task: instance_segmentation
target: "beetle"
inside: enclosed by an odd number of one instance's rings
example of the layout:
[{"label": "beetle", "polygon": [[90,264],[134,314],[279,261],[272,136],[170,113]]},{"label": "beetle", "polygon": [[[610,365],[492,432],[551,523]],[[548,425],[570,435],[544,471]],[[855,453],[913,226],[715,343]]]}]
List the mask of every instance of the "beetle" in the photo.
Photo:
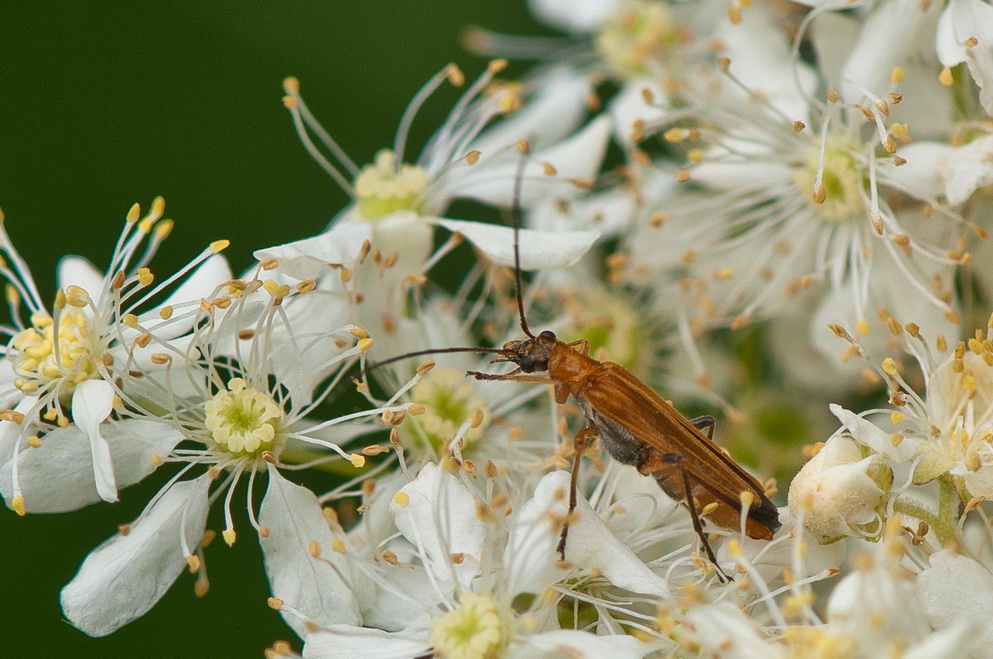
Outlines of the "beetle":
[{"label": "beetle", "polygon": [[[499,356],[491,363],[508,362],[517,365],[513,371],[501,374],[476,371],[466,372],[478,380],[500,380],[551,385],[556,402],[563,405],[571,395],[583,411],[587,424],[575,437],[568,512],[557,549],[561,559],[565,561],[568,524],[576,506],[578,470],[583,449],[597,436],[608,454],[620,463],[635,466],[642,475],[653,477],[665,493],[688,507],[693,527],[722,582],[731,579],[721,571],[704,531],[702,517],[723,528],[739,529],[744,518],[744,533],[754,539],[771,540],[781,526],[776,505],[768,498],[761,483],[712,441],[716,420],[710,415],[687,420],[667,401],[620,364],[591,358],[589,342],[584,339],[567,343],[548,330],[533,335],[526,318],[523,302],[519,239],[520,211],[519,201],[523,175],[523,161],[515,183],[515,201],[512,216],[514,232],[514,270],[518,316],[525,339],[509,341],[500,349],[459,347],[417,351],[381,361],[370,368],[419,355],[459,352],[491,353]],[[518,149],[526,157],[527,144],[522,141]]]},{"label": "beetle", "polygon": [[[705,511],[708,519],[721,527],[738,529],[745,505],[745,532],[751,538],[770,540],[781,525],[776,505],[766,496],[763,486],[711,440],[716,421],[709,415],[690,420],[624,367],[610,361],[599,361],[589,356],[589,343],[585,339],[567,344],[547,329],[534,336],[522,319],[522,327],[529,338],[507,342],[498,353],[502,356],[494,362],[504,361],[516,364],[518,368],[507,375],[469,371],[478,380],[507,380],[550,384],[557,404],[564,404],[571,395],[580,406],[588,425],[576,435],[569,505],[569,514],[575,509],[579,458],[588,441],[597,436],[609,455],[618,462],[636,467],[641,474],[653,477],[665,493],[688,507],[694,527],[711,561],[716,565],[716,559],[703,531],[699,510]],[[558,551],[564,560],[568,525],[562,531]]]}]

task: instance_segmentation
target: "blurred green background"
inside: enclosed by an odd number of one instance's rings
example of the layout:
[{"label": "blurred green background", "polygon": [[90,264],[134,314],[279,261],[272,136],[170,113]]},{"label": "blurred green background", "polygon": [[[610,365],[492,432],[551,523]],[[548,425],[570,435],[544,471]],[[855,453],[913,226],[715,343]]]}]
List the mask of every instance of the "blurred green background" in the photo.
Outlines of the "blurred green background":
[{"label": "blurred green background", "polygon": [[[249,265],[252,250],[318,233],[347,199],[301,148],[281,100],[281,79],[298,75],[308,104],[346,151],[360,164],[391,143],[395,126],[409,98],[429,76],[453,60],[472,78],[486,63],[462,51],[459,31],[472,23],[511,33],[538,32],[521,2],[360,2],[240,2],[178,3],[42,2],[9,4],[0,23],[0,200],[9,233],[31,267],[45,297],[53,296],[54,266],[61,255],[75,252],[104,267],[130,205],[139,201],[144,212],[156,194],[166,198],[166,213],[177,225],[152,267],[162,274],[191,258],[213,239],[232,239],[228,255],[238,272]],[[62,620],[57,597],[89,550],[137,515],[165,476],[125,491],[119,505],[99,505],[73,514],[19,518],[4,507],[0,512],[0,642],[5,656],[252,657],[281,637],[301,644],[266,605],[267,590],[258,546],[243,519],[234,550],[217,541],[206,553],[211,592],[201,600],[193,595],[193,578],[185,573],[152,612],[106,639],[90,639]],[[444,89],[415,125],[411,143],[415,154],[456,95]]]}]

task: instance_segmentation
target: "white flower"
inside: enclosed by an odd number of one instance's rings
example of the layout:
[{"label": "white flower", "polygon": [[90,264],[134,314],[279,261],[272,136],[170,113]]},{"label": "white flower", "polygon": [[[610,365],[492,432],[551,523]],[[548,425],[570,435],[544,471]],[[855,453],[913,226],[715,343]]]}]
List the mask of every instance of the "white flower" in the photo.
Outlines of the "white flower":
[{"label": "white flower", "polygon": [[[799,80],[793,88],[770,86],[768,76],[752,70],[763,58],[731,58],[731,71],[738,80],[748,80],[755,94],[743,101],[727,93],[694,110],[700,119],[700,129],[674,128],[664,132],[665,139],[677,144],[687,142],[690,165],[683,173],[687,187],[654,209],[665,214],[664,225],[641,225],[631,238],[630,279],[654,286],[680,278],[683,303],[691,327],[697,331],[716,326],[741,327],[754,318],[776,314],[801,295],[818,297],[811,324],[812,337],[821,349],[831,339],[824,322],[849,322],[868,335],[876,310],[905,321],[910,315],[931,334],[948,331],[958,318],[952,279],[955,267],[965,260],[960,252],[946,248],[963,219],[918,188],[905,184],[887,164],[906,130],[906,125],[888,126],[890,108],[900,107],[900,95],[887,95],[887,88],[862,89],[851,103],[834,93],[826,106],[810,102],[805,84],[807,69],[782,57],[780,80]],[[767,40],[782,40],[766,19],[753,28]],[[696,141],[713,144],[709,149],[696,148]],[[751,11],[743,26],[761,15]],[[645,129],[649,134],[662,129],[657,126]],[[873,333],[885,339],[885,330]],[[917,209],[927,203],[927,213]]]},{"label": "white flower", "polygon": [[[176,273],[153,286],[154,274],[145,264],[172,227],[172,220],[160,220],[165,203],[159,197],[143,219],[137,205],[132,206],[105,275],[79,257],[65,257],[59,265],[59,290],[51,313],[45,306],[29,271],[1,227],[0,245],[9,260],[1,272],[9,282],[16,315],[4,361],[7,368],[0,396],[10,407],[0,424],[0,489],[8,505],[19,513],[69,511],[101,500],[117,501],[118,490],[147,476],[182,436],[165,424],[135,418],[120,402],[131,402],[129,391],[117,382],[129,369],[150,376],[162,368],[150,361],[146,349],[151,335],[133,329],[140,323],[163,344],[186,342],[199,302],[231,276],[225,260],[216,254],[228,244],[219,240]],[[147,303],[190,272],[190,276],[156,307]],[[21,314],[20,303],[26,307],[27,324]]]},{"label": "white flower", "polygon": [[854,560],[856,568],[835,586],[827,603],[827,625],[823,631],[837,643],[844,643],[856,657],[884,657],[898,651],[904,656],[923,657],[961,657],[968,640],[963,633],[968,630],[964,624],[946,632],[932,632],[914,574],[900,565],[905,552],[894,531],[897,525],[891,524],[885,540],[878,545],[875,552],[859,554]]},{"label": "white flower", "polygon": [[[949,475],[962,485],[964,495],[975,497],[993,498],[993,369],[983,356],[988,352],[982,342],[970,340],[968,351],[963,343],[928,373],[926,406],[923,417],[916,420],[922,434],[928,437],[921,449],[923,456],[914,473],[914,481],[921,484],[942,475]],[[916,406],[909,406],[911,411],[917,412]]]},{"label": "white flower", "polygon": [[[377,340],[376,355],[383,358],[413,349],[402,337],[411,324],[403,310],[408,293],[416,288],[431,267],[464,237],[496,264],[512,265],[513,230],[508,227],[446,218],[442,216],[453,198],[468,198],[510,208],[520,179],[520,204],[525,207],[550,194],[571,196],[594,181],[609,137],[610,120],[601,116],[573,135],[578,118],[562,108],[584,94],[588,83],[574,78],[540,91],[521,107],[516,86],[504,86],[488,96],[483,94],[503,64],[497,61],[467,91],[414,164],[404,163],[404,148],[410,121],[429,93],[447,78],[461,84],[461,73],[451,66],[433,78],[411,103],[400,124],[394,149],[379,152],[373,164],[359,170],[315,121],[299,95],[296,80],[287,81],[287,102],[302,139],[312,154],[354,199],[324,234],[255,252],[259,260],[276,259],[285,275],[299,279],[320,278],[320,286],[351,302],[354,322],[368,328]],[[551,232],[524,232],[520,240],[521,266],[526,269],[565,267],[577,261],[600,235],[591,231]],[[317,134],[346,170],[340,173],[311,143],[307,129]],[[457,233],[432,254],[433,225]],[[527,140],[534,152],[521,169],[520,141]],[[515,113],[490,126],[491,120],[511,112]],[[327,276],[329,263],[340,272]]]},{"label": "white flower", "polygon": [[[564,579],[587,573],[597,581],[603,577],[623,583],[629,591],[668,596],[665,582],[651,571],[607,529],[583,499],[578,509],[579,517],[570,530],[566,565],[558,565],[556,549],[567,502],[568,473],[554,472],[541,479],[529,501],[519,508],[508,497],[517,477],[529,478],[526,473],[490,471],[484,483],[468,478],[465,470],[452,471],[427,463],[415,479],[397,490],[389,486],[369,503],[367,514],[376,517],[378,508],[388,503],[395,531],[386,526],[377,531],[386,535],[379,541],[362,533],[349,535],[354,544],[345,551],[354,569],[369,573],[376,589],[358,592],[366,627],[326,626],[307,635],[304,656],[340,657],[373,654],[381,647],[390,656],[409,648],[429,649],[445,657],[538,656],[552,648],[568,648],[575,656],[592,657],[608,652],[627,657],[644,657],[654,646],[605,628],[598,634],[560,629],[555,614],[557,600],[568,596],[570,587]],[[596,595],[596,588],[578,600],[594,604],[607,621],[617,605]],[[376,547],[376,559],[370,564],[363,547]],[[640,628],[648,623],[632,611]],[[517,598],[522,593],[536,593],[534,598]],[[286,601],[287,609],[295,609],[293,601]]]},{"label": "white flower", "polygon": [[[298,402],[280,384],[283,365],[273,361],[287,357],[286,349],[273,350],[273,328],[285,321],[284,310],[313,288],[305,286],[292,290],[271,280],[229,281],[226,294],[201,307],[192,339],[183,352],[167,342],[154,340],[154,361],[180,371],[171,378],[157,379],[127,375],[122,386],[180,434],[183,442],[160,460],[182,467],[134,524],[143,531],[139,542],[130,538],[130,528],[123,529],[89,557],[63,592],[63,609],[73,624],[90,635],[107,635],[150,609],[179,574],[183,560],[201,577],[197,588],[204,587],[203,521],[211,504],[223,499],[224,541],[230,546],[237,540],[232,499],[241,480],[247,479],[246,516],[260,539],[274,596],[292,598],[304,613],[322,624],[357,624],[362,620],[352,593],[356,578],[343,567],[313,554],[309,545],[330,546],[334,541],[316,495],[285,480],[277,467],[293,469],[285,463],[297,446],[316,447],[324,453],[315,463],[343,457],[359,468],[366,461],[361,453],[348,453],[323,435],[331,428],[350,421],[404,412],[409,405],[389,405],[315,423],[304,418],[341,383],[345,373],[370,343],[360,329],[350,326],[324,332],[323,342],[343,342],[352,330],[351,347],[338,348],[327,364],[314,362],[311,368],[331,374],[318,391]],[[311,353],[324,354],[318,341],[292,341],[299,354],[289,361],[290,365],[307,360]],[[117,585],[121,574],[138,574],[153,586],[134,590]],[[268,487],[257,518],[253,505],[256,479],[268,474]],[[235,333],[240,339],[233,354],[219,350],[217,342]],[[179,500],[169,492],[193,490],[199,494]],[[181,480],[200,467],[207,473],[192,480]],[[179,391],[172,386],[178,379],[186,382]],[[257,297],[268,300],[260,311]]]}]

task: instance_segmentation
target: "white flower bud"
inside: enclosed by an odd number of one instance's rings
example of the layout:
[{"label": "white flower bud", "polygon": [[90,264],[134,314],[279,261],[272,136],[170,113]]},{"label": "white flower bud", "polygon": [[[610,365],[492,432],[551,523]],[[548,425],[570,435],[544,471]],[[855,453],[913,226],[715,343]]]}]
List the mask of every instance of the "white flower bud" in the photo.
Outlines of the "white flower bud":
[{"label": "white flower bud", "polygon": [[870,539],[878,538],[883,529],[886,496],[892,484],[894,474],[888,464],[878,455],[863,456],[861,447],[850,438],[834,434],[816,456],[807,462],[791,483],[787,502],[792,513],[803,520],[803,526],[824,543],[848,536]]}]

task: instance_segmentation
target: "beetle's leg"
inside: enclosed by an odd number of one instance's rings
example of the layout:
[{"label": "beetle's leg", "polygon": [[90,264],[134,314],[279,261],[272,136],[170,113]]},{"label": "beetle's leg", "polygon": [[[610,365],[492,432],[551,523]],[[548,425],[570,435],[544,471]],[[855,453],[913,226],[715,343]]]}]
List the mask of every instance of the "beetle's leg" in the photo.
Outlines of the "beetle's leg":
[{"label": "beetle's leg", "polygon": [[577,487],[579,467],[583,451],[589,438],[594,437],[598,434],[595,425],[591,424],[576,433],[573,444],[574,454],[571,475],[569,506],[561,534],[557,550],[560,556],[561,560],[565,561],[565,550],[570,520],[577,504]]},{"label": "beetle's leg", "polygon": [[709,559],[715,568],[717,576],[721,583],[726,583],[734,580],[724,573],[717,561],[716,557],[704,532],[693,498],[689,475],[683,463],[682,456],[670,453],[662,455],[662,460],[668,464],[678,466],[682,476],[687,506],[689,509],[694,530],[699,538]]},{"label": "beetle's leg", "polygon": [[701,430],[707,429],[707,435],[708,439],[713,440],[713,436],[716,424],[716,421],[714,417],[710,415],[703,415],[690,420],[690,423],[695,427]]},{"label": "beetle's leg", "polygon": [[590,344],[588,340],[584,339],[580,339],[575,341],[567,343],[568,346],[576,348],[577,352],[584,356],[589,356]]}]

